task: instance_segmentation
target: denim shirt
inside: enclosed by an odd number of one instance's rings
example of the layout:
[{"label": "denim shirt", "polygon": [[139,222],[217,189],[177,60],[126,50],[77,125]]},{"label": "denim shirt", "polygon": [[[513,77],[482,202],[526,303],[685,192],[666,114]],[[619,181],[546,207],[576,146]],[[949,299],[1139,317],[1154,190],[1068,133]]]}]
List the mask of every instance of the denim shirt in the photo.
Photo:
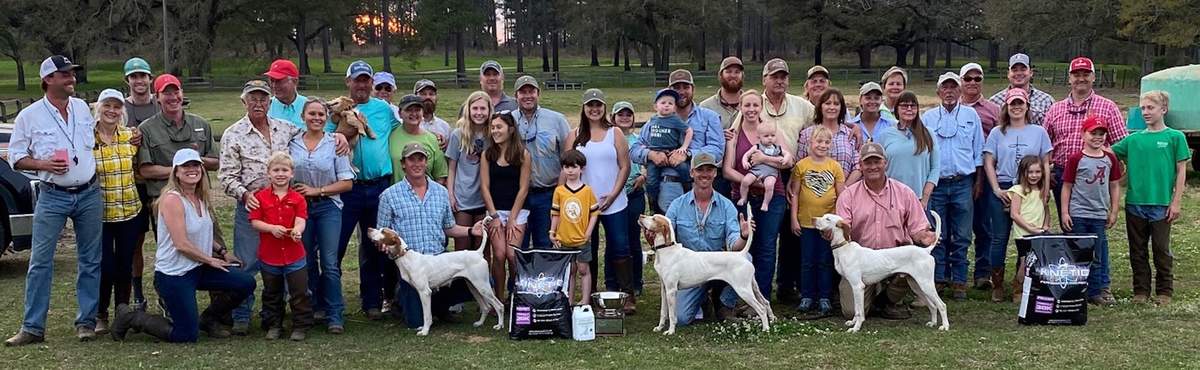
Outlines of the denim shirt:
[{"label": "denim shirt", "polygon": [[[337,156],[336,151],[336,144],[331,134],[326,133],[321,139],[314,150],[310,152],[304,141],[303,134],[295,136],[289,143],[289,151],[294,163],[294,182],[305,184],[312,187],[321,187],[328,186],[338,181],[355,179],[355,174],[347,156]],[[343,204],[338,194],[328,196],[339,209]]]},{"label": "denim shirt", "polygon": [[570,129],[566,118],[561,113],[538,107],[530,118],[519,111],[512,112],[532,161],[531,187],[538,188],[548,188],[557,186],[561,168],[560,157],[567,134]]},{"label": "denim shirt", "polygon": [[[716,158],[723,158],[725,141],[721,125],[720,117],[716,112],[693,104],[693,108],[686,120],[693,132],[693,136],[689,146],[688,155],[691,157],[701,152],[712,154]],[[631,162],[643,165],[647,164],[647,156],[650,152],[645,143],[649,142],[650,136],[649,130],[640,130],[638,140],[630,146],[630,156]],[[673,168],[665,167],[661,174],[679,176],[685,175],[676,173]]]},{"label": "denim shirt", "polygon": [[694,192],[690,191],[672,201],[665,216],[674,224],[677,241],[686,248],[696,251],[723,251],[740,239],[740,231],[737,216],[737,210],[731,201],[714,191],[711,203],[706,214],[701,214],[696,204]]},{"label": "denim shirt", "polygon": [[975,109],[956,103],[954,109],[948,111],[941,105],[922,113],[921,120],[930,132],[940,153],[940,177],[945,178],[960,175],[970,175],[975,173],[977,167],[982,166],[982,156],[984,144],[984,137],[981,126],[981,121]]}]

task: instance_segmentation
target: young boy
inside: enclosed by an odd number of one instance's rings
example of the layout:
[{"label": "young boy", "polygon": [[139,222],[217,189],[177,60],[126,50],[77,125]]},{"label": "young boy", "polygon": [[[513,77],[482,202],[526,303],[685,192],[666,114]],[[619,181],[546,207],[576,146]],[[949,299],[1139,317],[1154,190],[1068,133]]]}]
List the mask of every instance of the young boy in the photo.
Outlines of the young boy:
[{"label": "young boy", "polygon": [[584,305],[590,304],[591,286],[591,275],[589,264],[594,257],[588,240],[596,225],[599,214],[596,210],[597,200],[591,188],[582,182],[581,174],[586,164],[586,157],[579,150],[568,150],[561,159],[562,172],[565,176],[565,182],[554,190],[551,214],[551,227],[548,235],[557,248],[579,250],[569,286],[570,296],[574,298],[577,286],[575,281],[577,277],[582,287],[582,295],[579,304]]},{"label": "young boy", "polygon": [[290,188],[293,177],[293,161],[287,153],[277,151],[269,158],[267,166],[270,185],[254,193],[260,205],[248,214],[252,227],[260,232],[260,243],[258,253],[263,284],[263,294],[262,326],[267,329],[266,340],[280,339],[284,314],[285,280],[292,311],[292,331],[290,340],[301,341],[306,338],[306,329],[312,325],[313,315],[307,291],[307,274],[305,252],[301,239],[304,231],[307,214],[305,197]]},{"label": "young boy", "polygon": [[1107,136],[1107,128],[1097,117],[1088,117],[1082,124],[1084,145],[1083,149],[1069,157],[1063,175],[1063,183],[1060,197],[1062,205],[1062,222],[1064,231],[1074,233],[1096,234],[1099,240],[1094,247],[1094,256],[1088,279],[1088,295],[1090,304],[1105,306],[1114,306],[1116,302],[1110,290],[1109,255],[1106,230],[1115,224],[1117,217],[1117,207],[1120,189],[1118,180],[1122,177],[1123,169],[1115,155],[1104,150]]},{"label": "young boy", "polygon": [[[683,158],[679,164],[673,167],[680,183],[690,183],[690,168],[688,167],[687,152],[694,133],[686,122],[678,116],[676,111],[678,102],[681,98],[679,94],[672,89],[666,88],[658,91],[655,96],[655,115],[649,119],[642,129],[647,131],[649,135],[645,145],[650,151],[662,154],[666,159],[674,155]],[[646,165],[646,186],[647,194],[653,199],[657,199],[662,178],[661,173],[664,167],[647,160]],[[657,200],[652,200],[650,204],[655,204]]]},{"label": "young boy", "polygon": [[801,301],[797,308],[801,313],[808,313],[812,311],[816,302],[817,317],[826,317],[834,314],[831,300],[834,288],[833,273],[834,269],[832,251],[829,241],[823,238],[820,231],[814,227],[813,219],[834,211],[838,194],[843,191],[845,175],[840,164],[828,156],[832,145],[832,132],[823,127],[816,127],[810,139],[811,154],[798,162],[793,169],[789,191],[795,201],[791,206],[791,218],[792,232],[801,237]]},{"label": "young boy", "polygon": [[1164,119],[1169,107],[1169,95],[1162,91],[1151,91],[1143,95],[1140,101],[1142,115],[1146,122],[1146,129],[1129,135],[1111,148],[1118,158],[1125,162],[1128,172],[1126,204],[1127,232],[1129,240],[1134,294],[1133,303],[1146,303],[1152,290],[1148,243],[1152,244],[1154,265],[1158,273],[1153,283],[1158,305],[1169,305],[1173,293],[1172,256],[1170,249],[1170,227],[1180,217],[1182,192],[1185,188],[1186,165],[1191,156],[1184,134],[1177,130],[1166,127]]}]

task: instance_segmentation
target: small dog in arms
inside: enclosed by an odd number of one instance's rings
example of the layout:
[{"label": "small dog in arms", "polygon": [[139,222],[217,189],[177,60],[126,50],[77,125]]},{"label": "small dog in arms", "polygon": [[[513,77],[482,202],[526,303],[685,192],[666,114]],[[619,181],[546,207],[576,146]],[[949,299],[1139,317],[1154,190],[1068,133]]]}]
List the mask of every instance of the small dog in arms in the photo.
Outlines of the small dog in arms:
[{"label": "small dog in arms", "polygon": [[[930,311],[930,321],[925,324],[930,327],[937,325],[939,313],[942,322],[938,329],[945,331],[949,329],[946,306],[937,293],[934,280],[935,260],[931,253],[938,240],[925,247],[909,245],[877,250],[866,248],[848,238],[850,226],[843,218],[835,214],[826,214],[814,219],[814,226],[821,231],[828,231],[832,236],[830,240],[834,258],[836,271],[846,279],[851,287],[854,300],[854,317],[844,324],[851,327],[847,332],[858,332],[865,318],[864,307],[864,290],[867,285],[877,283],[894,274],[905,274],[910,277],[905,279],[918,299],[925,302]],[[932,213],[935,224],[935,235],[940,237],[941,227],[941,220],[937,212]]]},{"label": "small dog in arms", "polygon": [[[376,243],[383,246],[388,254],[393,258],[402,278],[411,285],[419,293],[423,311],[423,325],[416,334],[423,336],[427,335],[432,322],[431,307],[431,297],[434,289],[447,286],[456,278],[465,278],[469,283],[469,289],[479,306],[480,319],[472,324],[477,327],[484,325],[490,308],[495,310],[498,322],[492,329],[499,330],[503,328],[504,307],[491,288],[488,264],[483,255],[483,245],[474,250],[462,250],[430,256],[410,250],[402,238],[394,231],[387,228],[380,229],[368,228],[368,237]],[[481,239],[485,244],[488,239],[485,227]]]},{"label": "small dog in arms", "polygon": [[656,332],[668,329],[662,333],[668,335],[674,334],[677,320],[677,301],[676,294],[679,290],[697,287],[709,281],[720,280],[729,284],[743,301],[747,303],[757,314],[763,331],[769,331],[769,322],[777,320],[768,301],[762,294],[755,279],[755,270],[749,254],[751,240],[746,240],[746,246],[739,252],[697,252],[683,247],[677,240],[671,220],[662,215],[646,216],[642,215],[637,223],[653,237],[649,241],[655,254],[654,267],[662,282],[660,319],[658,325],[652,329]]}]

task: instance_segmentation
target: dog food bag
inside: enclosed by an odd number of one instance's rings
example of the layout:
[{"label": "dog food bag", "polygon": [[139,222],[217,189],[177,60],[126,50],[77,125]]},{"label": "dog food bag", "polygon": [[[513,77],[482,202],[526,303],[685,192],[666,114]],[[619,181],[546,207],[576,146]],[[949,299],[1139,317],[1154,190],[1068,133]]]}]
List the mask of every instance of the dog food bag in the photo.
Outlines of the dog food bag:
[{"label": "dog food bag", "polygon": [[1018,322],[1027,325],[1084,325],[1087,321],[1087,284],[1090,264],[1093,260],[1094,246],[1097,240],[1096,235],[1072,234],[1054,235],[1044,234],[1017,239],[1019,269],[1016,273],[1024,275],[1022,297],[1018,315]]},{"label": "dog food bag", "polygon": [[549,250],[533,250],[529,251],[517,250],[517,268],[515,282],[510,299],[509,335],[511,339],[548,338],[571,338],[572,312],[568,295],[568,288],[570,265],[574,260],[577,251]]}]

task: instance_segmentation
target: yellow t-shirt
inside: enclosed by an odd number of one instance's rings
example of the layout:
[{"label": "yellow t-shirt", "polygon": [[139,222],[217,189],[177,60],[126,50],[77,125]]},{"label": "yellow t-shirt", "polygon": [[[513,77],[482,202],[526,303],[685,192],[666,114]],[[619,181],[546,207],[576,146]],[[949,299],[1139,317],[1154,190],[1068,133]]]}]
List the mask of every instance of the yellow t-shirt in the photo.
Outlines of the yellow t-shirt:
[{"label": "yellow t-shirt", "polygon": [[796,197],[797,207],[797,219],[803,228],[814,228],[813,218],[834,212],[837,198],[837,187],[843,184],[845,177],[843,170],[837,161],[828,157],[818,164],[812,156],[799,160],[792,171],[791,181],[799,181],[800,187]]},{"label": "yellow t-shirt", "polygon": [[[1032,225],[1039,226],[1043,224],[1046,216],[1045,209],[1045,205],[1042,200],[1040,189],[1034,189],[1026,194],[1021,185],[1014,185],[1007,190],[1012,197],[1019,197],[1021,200],[1021,205],[1019,210],[1021,218]],[[1014,223],[1012,228],[1016,238],[1024,237],[1030,233]]]},{"label": "yellow t-shirt", "polygon": [[559,216],[559,222],[555,231],[563,247],[579,248],[583,247],[584,243],[588,238],[587,229],[590,218],[597,200],[591,188],[584,183],[579,189],[571,190],[565,184],[557,186],[553,195],[553,202],[551,212],[551,216]]}]

